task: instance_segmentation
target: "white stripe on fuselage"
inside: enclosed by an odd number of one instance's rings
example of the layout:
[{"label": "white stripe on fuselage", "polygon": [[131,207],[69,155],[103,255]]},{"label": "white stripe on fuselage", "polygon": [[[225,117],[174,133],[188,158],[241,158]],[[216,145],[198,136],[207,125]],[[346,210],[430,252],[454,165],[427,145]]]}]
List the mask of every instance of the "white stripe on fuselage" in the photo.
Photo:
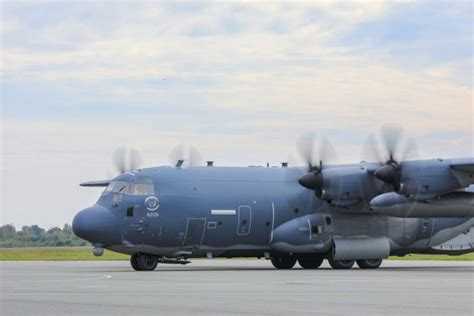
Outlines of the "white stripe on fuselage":
[{"label": "white stripe on fuselage", "polygon": [[235,209],[233,210],[211,210],[211,215],[236,215],[236,211]]}]

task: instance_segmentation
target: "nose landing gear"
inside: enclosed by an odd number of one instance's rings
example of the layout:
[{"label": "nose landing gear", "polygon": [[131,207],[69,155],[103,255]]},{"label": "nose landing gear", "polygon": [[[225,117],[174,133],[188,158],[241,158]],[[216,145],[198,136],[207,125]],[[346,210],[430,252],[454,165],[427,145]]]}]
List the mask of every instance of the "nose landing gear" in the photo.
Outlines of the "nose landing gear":
[{"label": "nose landing gear", "polygon": [[143,254],[138,253],[133,255],[132,254],[130,261],[132,266],[134,270],[139,271],[152,271],[157,267],[158,261],[158,257],[154,256],[155,255]]}]

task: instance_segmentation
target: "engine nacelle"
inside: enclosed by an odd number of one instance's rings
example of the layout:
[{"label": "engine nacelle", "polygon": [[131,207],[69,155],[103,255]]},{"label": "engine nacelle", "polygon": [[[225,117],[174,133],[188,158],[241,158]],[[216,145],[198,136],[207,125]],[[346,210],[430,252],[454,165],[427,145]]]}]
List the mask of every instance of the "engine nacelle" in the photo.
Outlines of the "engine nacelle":
[{"label": "engine nacelle", "polygon": [[332,202],[334,204],[343,206],[355,203],[369,196],[373,196],[376,189],[370,176],[365,169],[358,167],[350,167],[346,168],[323,169],[324,184],[322,192],[321,199]]},{"label": "engine nacelle", "polygon": [[466,186],[466,181],[463,180],[462,173],[452,169],[449,161],[438,159],[426,161],[421,162],[415,161],[405,162],[402,166],[402,173],[400,183],[400,187],[397,192],[417,200],[424,200],[433,198],[462,188]]},{"label": "engine nacelle", "polygon": [[396,217],[413,217],[417,218],[440,217],[474,217],[474,193],[466,192],[454,192],[432,198],[433,199],[423,201],[410,199],[403,195],[392,192],[376,196],[370,203],[372,209],[378,214]]}]

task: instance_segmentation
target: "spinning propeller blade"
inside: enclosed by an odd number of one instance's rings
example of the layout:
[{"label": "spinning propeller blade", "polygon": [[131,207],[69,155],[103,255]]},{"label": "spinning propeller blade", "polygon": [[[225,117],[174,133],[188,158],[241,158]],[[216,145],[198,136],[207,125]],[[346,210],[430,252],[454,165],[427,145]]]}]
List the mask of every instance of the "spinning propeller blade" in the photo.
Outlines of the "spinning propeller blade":
[{"label": "spinning propeller blade", "polygon": [[136,149],[128,147],[121,147],[114,151],[113,160],[114,166],[117,172],[122,173],[138,169],[143,163],[143,159],[139,151]]},{"label": "spinning propeller blade", "polygon": [[174,166],[174,165],[179,166],[186,161],[186,166],[200,166],[204,165],[204,161],[200,153],[197,148],[191,145],[187,146],[183,145],[184,144],[179,144],[170,152],[169,156],[170,164]]},{"label": "spinning propeller blade", "polygon": [[325,163],[334,159],[336,155],[334,148],[327,138],[321,138],[318,143],[314,134],[309,134],[300,138],[297,143],[297,147],[299,155],[304,161],[307,168],[307,173],[299,178],[298,182],[303,186],[314,191],[317,197],[321,197],[323,193],[324,180],[322,170],[323,172],[323,162]]},{"label": "spinning propeller blade", "polygon": [[374,176],[385,183],[391,185],[393,191],[398,192],[401,188],[401,179],[403,162],[409,157],[415,155],[416,150],[416,146],[414,142],[403,138],[403,131],[401,128],[394,126],[384,126],[381,131],[378,142],[377,139],[374,135],[369,135],[363,150],[363,155],[368,156],[384,163],[374,171]]}]

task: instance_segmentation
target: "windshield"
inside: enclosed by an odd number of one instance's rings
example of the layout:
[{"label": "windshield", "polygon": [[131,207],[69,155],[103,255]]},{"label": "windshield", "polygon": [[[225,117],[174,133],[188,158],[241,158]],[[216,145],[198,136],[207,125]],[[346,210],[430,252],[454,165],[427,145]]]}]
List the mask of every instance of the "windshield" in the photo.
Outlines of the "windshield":
[{"label": "windshield", "polygon": [[106,188],[104,192],[112,192],[114,193],[123,192],[125,188],[126,188],[128,183],[123,181],[112,181]]},{"label": "windshield", "polygon": [[132,179],[132,182],[118,181],[112,181],[107,187],[104,191],[104,195],[109,192],[116,193],[121,193],[129,195],[154,195],[155,193],[153,182],[150,178],[142,177],[136,177]]}]

